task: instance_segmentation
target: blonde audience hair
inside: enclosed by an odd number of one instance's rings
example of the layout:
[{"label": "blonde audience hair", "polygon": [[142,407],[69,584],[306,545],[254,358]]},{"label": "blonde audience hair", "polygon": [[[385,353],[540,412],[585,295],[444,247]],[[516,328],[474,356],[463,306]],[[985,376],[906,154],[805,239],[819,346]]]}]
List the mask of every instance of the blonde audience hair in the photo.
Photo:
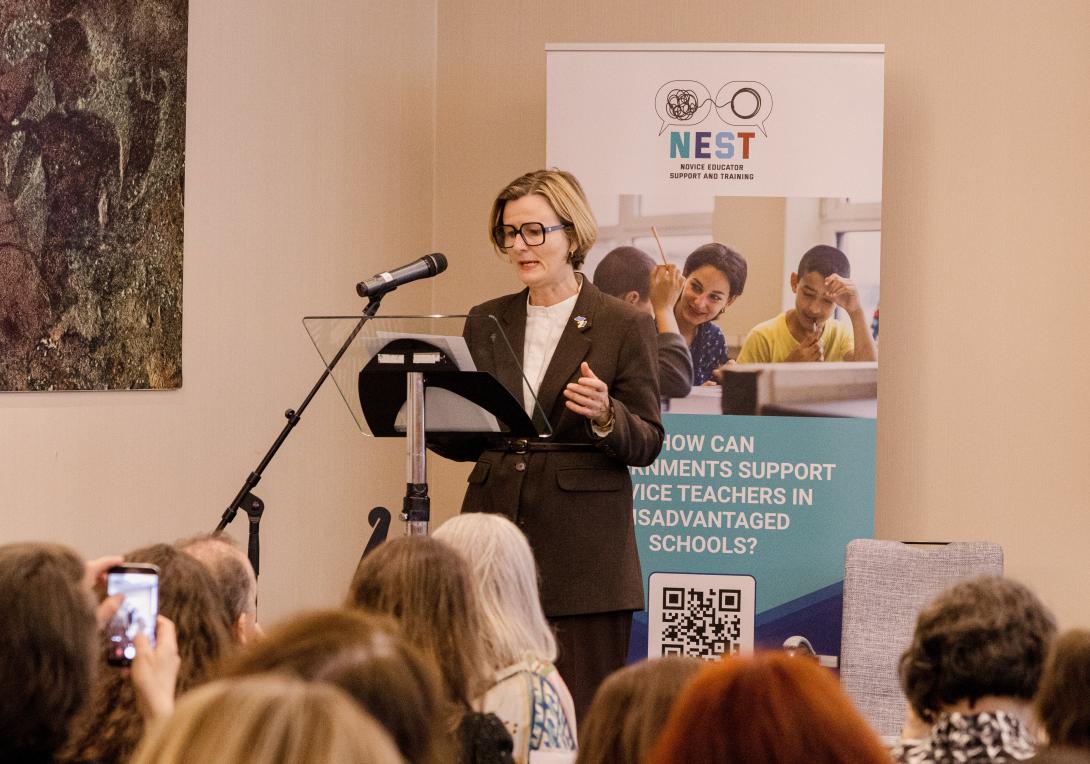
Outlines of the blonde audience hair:
[{"label": "blonde audience hair", "polygon": [[305,682],[278,674],[237,679],[223,680],[199,688],[181,698],[172,716],[152,727],[132,759],[132,764],[199,764],[225,762],[236,764],[339,764],[344,761],[359,764],[403,764],[403,760],[385,730],[344,693],[331,685]]},{"label": "blonde audience hair", "polygon": [[401,637],[397,622],[384,615],[344,609],[332,609],[301,613],[276,627],[264,638],[239,654],[223,668],[220,678],[244,677],[272,673],[286,674],[308,681],[329,683],[345,691],[390,734],[403,757],[414,764],[437,764],[451,760],[444,721],[450,713],[441,693],[438,670]]},{"label": "blonde audience hair", "polygon": [[470,564],[483,618],[481,638],[493,669],[498,670],[523,660],[536,660],[550,663],[556,660],[557,648],[555,637],[546,619],[540,603],[537,572],[532,551],[525,536],[514,523],[500,515],[481,513],[466,513],[446,521],[434,534],[435,538],[455,548]]},{"label": "blonde audience hair", "polygon": [[445,698],[464,712],[472,707],[472,700],[486,688],[489,680],[488,665],[480,639],[482,629],[480,608],[468,563],[453,548],[433,538],[416,536],[392,539],[382,544],[361,561],[351,584],[346,606],[391,615],[399,622],[402,635],[440,669]]},{"label": "blonde audience hair", "polygon": [[496,245],[492,235],[493,229],[503,224],[503,213],[507,202],[533,194],[543,196],[550,204],[564,225],[572,246],[570,261],[574,269],[579,270],[597,238],[597,224],[580,183],[571,173],[553,168],[529,172],[510,182],[502,189],[493,203],[489,218],[489,239],[500,256],[506,258],[508,254]]},{"label": "blonde audience hair", "polygon": [[644,661],[615,671],[599,687],[580,727],[580,745],[576,764],[613,764],[617,762],[643,762],[664,726],[677,697],[704,665],[702,659],[690,657],[666,657]]}]

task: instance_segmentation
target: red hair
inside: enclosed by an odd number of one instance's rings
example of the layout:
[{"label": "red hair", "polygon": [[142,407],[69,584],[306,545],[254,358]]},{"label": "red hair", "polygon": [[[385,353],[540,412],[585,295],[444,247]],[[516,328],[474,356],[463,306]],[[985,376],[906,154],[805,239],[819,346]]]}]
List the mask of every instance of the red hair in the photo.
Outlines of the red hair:
[{"label": "red hair", "polygon": [[649,764],[744,764],[752,761],[767,764],[889,764],[889,755],[830,673],[810,660],[771,652],[748,657],[727,658],[704,668],[677,701],[662,733],[648,760]]}]

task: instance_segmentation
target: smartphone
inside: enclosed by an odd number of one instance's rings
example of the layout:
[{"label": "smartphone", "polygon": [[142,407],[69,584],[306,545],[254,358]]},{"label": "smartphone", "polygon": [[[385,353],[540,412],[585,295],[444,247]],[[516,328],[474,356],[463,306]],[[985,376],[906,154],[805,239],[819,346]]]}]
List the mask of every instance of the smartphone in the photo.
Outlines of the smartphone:
[{"label": "smartphone", "polygon": [[155,565],[143,563],[126,563],[109,568],[107,574],[106,590],[108,596],[122,594],[124,599],[120,607],[106,628],[107,646],[107,662],[114,666],[129,666],[136,654],[136,649],[133,641],[138,633],[144,633],[153,647],[155,643],[155,629],[158,612],[159,570]]}]

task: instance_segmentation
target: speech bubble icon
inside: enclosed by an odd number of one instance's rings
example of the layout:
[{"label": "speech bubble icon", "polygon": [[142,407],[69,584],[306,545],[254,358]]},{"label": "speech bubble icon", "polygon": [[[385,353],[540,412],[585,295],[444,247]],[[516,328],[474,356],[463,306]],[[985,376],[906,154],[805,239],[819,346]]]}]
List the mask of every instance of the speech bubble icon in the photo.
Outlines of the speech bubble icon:
[{"label": "speech bubble icon", "polygon": [[752,81],[734,81],[726,84],[717,93],[715,103],[718,115],[725,123],[741,127],[756,127],[767,137],[765,122],[771,114],[773,103],[771,92],[763,83]]},{"label": "speech bubble icon", "polygon": [[707,88],[700,82],[688,80],[675,80],[663,84],[655,95],[655,110],[661,121],[659,136],[670,126],[689,126],[698,124],[709,116],[714,102]]}]

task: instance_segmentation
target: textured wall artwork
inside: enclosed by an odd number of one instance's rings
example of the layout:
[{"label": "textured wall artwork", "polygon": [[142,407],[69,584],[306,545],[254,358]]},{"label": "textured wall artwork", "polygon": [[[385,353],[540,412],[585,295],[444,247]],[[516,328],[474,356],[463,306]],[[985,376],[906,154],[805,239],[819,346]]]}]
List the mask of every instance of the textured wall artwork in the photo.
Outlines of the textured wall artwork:
[{"label": "textured wall artwork", "polygon": [[187,0],[0,0],[0,390],[172,389],[181,386],[183,207],[187,22]]}]

